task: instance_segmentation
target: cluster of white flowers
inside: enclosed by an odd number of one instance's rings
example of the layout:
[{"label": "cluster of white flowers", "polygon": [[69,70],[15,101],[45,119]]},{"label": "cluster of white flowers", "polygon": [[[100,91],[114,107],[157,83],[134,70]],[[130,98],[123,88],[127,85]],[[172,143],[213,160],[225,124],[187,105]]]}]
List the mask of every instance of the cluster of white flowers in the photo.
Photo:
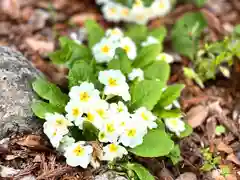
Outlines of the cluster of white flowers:
[{"label": "cluster of white flowers", "polygon": [[101,63],[108,62],[112,60],[115,54],[115,50],[120,47],[120,48],[124,49],[127,55],[130,60],[134,60],[136,58],[137,54],[137,48],[134,42],[128,37],[124,37],[124,33],[118,28],[113,28],[115,29],[109,29],[107,30],[104,38],[102,38],[100,42],[95,45],[92,49],[93,54],[97,62],[97,63]]},{"label": "cluster of white flowers", "polygon": [[146,24],[148,21],[157,17],[162,17],[169,13],[171,9],[171,0],[154,0],[152,4],[148,7],[145,7],[143,1],[141,0],[135,0],[133,4],[132,8],[127,7],[112,0],[96,0],[96,3],[102,5],[102,11],[104,15],[105,19],[115,22],[123,21],[136,23],[141,24]]}]

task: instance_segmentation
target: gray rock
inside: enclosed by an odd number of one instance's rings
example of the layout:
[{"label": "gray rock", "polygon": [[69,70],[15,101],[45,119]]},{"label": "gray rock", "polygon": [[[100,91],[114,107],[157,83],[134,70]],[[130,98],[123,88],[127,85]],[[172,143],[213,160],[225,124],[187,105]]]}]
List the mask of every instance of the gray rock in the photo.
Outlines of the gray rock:
[{"label": "gray rock", "polygon": [[94,176],[94,180],[128,180],[128,179],[124,177],[117,174],[116,172],[112,171],[108,171],[104,173],[95,177]]},{"label": "gray rock", "polygon": [[32,91],[31,84],[32,81],[35,77],[41,75],[22,54],[9,48],[5,47],[0,47],[0,139],[1,139],[12,133],[23,133],[25,132],[30,133],[34,132],[36,133],[41,132],[41,124],[37,120],[33,118],[33,114],[30,107],[32,101],[35,96],[34,92]]}]

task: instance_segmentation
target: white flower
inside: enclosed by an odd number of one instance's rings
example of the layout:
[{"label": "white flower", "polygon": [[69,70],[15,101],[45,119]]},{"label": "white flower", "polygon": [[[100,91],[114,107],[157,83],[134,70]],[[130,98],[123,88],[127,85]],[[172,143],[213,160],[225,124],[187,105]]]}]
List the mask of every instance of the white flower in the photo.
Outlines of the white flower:
[{"label": "white flower", "polygon": [[57,132],[63,135],[67,134],[69,132],[68,127],[68,126],[72,126],[72,123],[62,115],[58,113],[50,114],[52,113],[47,113],[45,117],[46,121],[43,126],[44,126],[45,129],[52,128],[57,129]]},{"label": "white flower", "polygon": [[70,146],[74,143],[75,143],[75,139],[67,135],[66,135],[61,139],[60,144],[58,148],[58,151],[63,152],[65,152],[65,149]]},{"label": "white flower", "polygon": [[92,156],[93,148],[89,145],[85,145],[85,142],[81,141],[76,143],[75,143],[70,146],[66,148],[66,151],[64,155],[66,158],[66,160],[67,164],[73,167],[80,166],[83,168],[87,168],[87,167],[91,160]]},{"label": "white flower", "polygon": [[93,104],[93,108],[94,110],[102,120],[107,119],[109,115],[108,109],[109,111],[109,105],[107,101],[103,100],[99,100],[99,102],[98,100],[94,106]]},{"label": "white flower", "polygon": [[123,38],[124,35],[121,29],[119,28],[116,28],[112,29],[108,29],[106,32],[106,36],[110,38],[112,40],[116,41],[117,40],[121,40],[119,39]]},{"label": "white flower", "polygon": [[156,60],[160,61],[163,60],[167,62],[167,63],[171,63],[175,61],[174,60],[172,56],[166,53],[160,53],[156,58]]},{"label": "white flower", "polygon": [[81,117],[83,114],[83,110],[80,102],[75,100],[76,101],[72,100],[70,101],[69,101],[65,108],[65,110],[67,113],[66,117],[70,120],[73,121],[77,120],[77,119],[81,118]]},{"label": "white flower", "polygon": [[124,101],[126,101],[130,100],[129,88],[128,84],[126,83],[126,79],[124,75],[122,74],[120,70],[114,70],[110,69],[112,70],[100,71],[99,74],[98,78],[101,83],[105,85],[104,92],[104,94],[109,95],[117,95],[122,97]]},{"label": "white flower", "polygon": [[155,122],[157,118],[157,117],[153,115],[151,111],[149,111],[144,107],[140,107],[142,108],[137,109],[133,115],[132,116],[133,119],[137,121],[135,122],[141,123],[145,126],[149,128],[150,129],[155,128],[157,127],[157,123]]},{"label": "white flower", "polygon": [[129,17],[131,21],[137,23],[137,24],[141,24],[145,25],[148,21],[150,17],[150,13],[149,9],[142,6],[134,6],[130,12],[130,16]]},{"label": "white flower", "polygon": [[96,101],[100,99],[99,95],[99,91],[95,89],[93,84],[92,83],[84,82],[79,86],[76,86],[72,87],[69,93],[71,100],[76,101],[77,101],[82,104],[83,109],[84,113],[86,111],[88,111],[89,106]]},{"label": "white flower", "polygon": [[53,147],[58,148],[63,137],[67,132],[62,131],[62,130],[50,125],[46,126],[48,125],[44,123],[44,133],[46,134],[50,141]]},{"label": "white flower", "polygon": [[115,54],[115,49],[117,48],[117,44],[110,39],[104,38],[102,38],[102,39],[99,43],[95,44],[93,48],[92,49],[93,54],[97,62],[97,63],[101,63],[108,62],[112,60]]},{"label": "white flower", "polygon": [[129,22],[132,20],[129,18],[130,14],[130,9],[127,7],[119,5],[119,14],[121,18],[121,20],[123,20]]},{"label": "white flower", "polygon": [[104,4],[110,2],[110,0],[96,0],[96,3],[99,4]]},{"label": "white flower", "polygon": [[142,42],[141,45],[142,46],[144,47],[147,46],[154,44],[159,44],[159,40],[156,38],[152,36],[148,36],[146,41]]},{"label": "white flower", "polygon": [[102,158],[102,160],[111,161],[112,161],[117,158],[122,158],[124,154],[125,155],[129,154],[128,153],[127,150],[123,147],[117,144],[108,144],[107,146],[103,147],[103,150],[104,154]]},{"label": "white flower", "polygon": [[134,60],[136,58],[137,54],[137,49],[135,44],[129,37],[125,37],[121,39],[120,42],[120,47],[125,50],[125,51],[127,55],[130,60]]},{"label": "white flower", "polygon": [[119,101],[118,103],[111,103],[110,106],[110,112],[113,114],[117,114],[121,113],[128,114],[128,108],[127,107],[123,102]]},{"label": "white flower", "polygon": [[86,116],[82,118],[82,124],[83,122],[83,121],[87,121],[93,124],[96,128],[101,129],[103,125],[103,122],[99,115],[98,116],[97,112],[92,109],[90,110],[86,113]]},{"label": "white flower", "polygon": [[119,135],[119,128],[116,123],[115,120],[107,120],[104,124],[102,129],[101,130],[99,134],[99,138],[100,142],[117,142]]},{"label": "white flower", "polygon": [[105,18],[108,20],[115,22],[119,22],[120,21],[120,17],[119,6],[117,3],[110,2],[105,4],[104,4],[102,8],[103,13]]},{"label": "white flower", "polygon": [[138,81],[140,81],[144,80],[144,72],[139,68],[133,68],[131,73],[128,74],[128,79],[132,81],[133,81],[136,77]]},{"label": "white flower", "polygon": [[156,15],[157,16],[163,16],[170,12],[171,8],[171,1],[169,0],[156,0],[152,3],[151,8],[152,13]]},{"label": "white flower", "polygon": [[131,120],[131,121],[127,123],[123,132],[120,137],[119,142],[123,144],[124,146],[128,146],[132,148],[136,147],[138,145],[142,144],[144,135],[147,133],[147,129],[144,127],[143,127],[141,123],[138,123],[138,121]]},{"label": "white flower", "polygon": [[180,133],[184,131],[185,131],[185,123],[179,118],[167,118],[166,120],[165,118],[165,123],[168,129],[173,132],[176,133],[177,136],[180,136]]},{"label": "white flower", "polygon": [[78,38],[78,37],[77,33],[73,32],[69,34],[71,35],[70,36],[72,40],[73,40],[78,44],[82,44],[82,43]]}]

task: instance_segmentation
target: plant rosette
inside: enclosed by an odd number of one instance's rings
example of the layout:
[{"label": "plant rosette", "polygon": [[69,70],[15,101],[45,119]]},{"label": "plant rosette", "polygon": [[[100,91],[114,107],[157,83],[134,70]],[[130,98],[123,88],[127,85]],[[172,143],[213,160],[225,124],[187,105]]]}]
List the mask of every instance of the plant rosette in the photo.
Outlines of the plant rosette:
[{"label": "plant rosette", "polygon": [[145,24],[150,20],[158,17],[162,17],[169,13],[172,7],[172,1],[170,0],[152,0],[148,1],[144,0],[96,0],[96,3],[103,6],[101,8],[105,19],[109,21],[116,22],[124,21],[125,22],[130,22],[140,24]]},{"label": "plant rosette", "polygon": [[[152,177],[145,168],[136,163],[130,164],[126,162],[125,157],[131,158],[132,154],[143,157],[157,157],[166,156],[177,162],[179,155],[179,149],[171,138],[174,137],[181,138],[189,135],[192,131],[187,124],[182,120],[182,116],[179,104],[177,100],[184,86],[180,84],[176,84],[167,86],[167,82],[170,72],[170,68],[165,58],[159,59],[162,49],[162,42],[166,33],[163,27],[146,33],[143,41],[133,40],[130,36],[126,36],[127,33],[117,28],[113,29],[109,29],[105,32],[95,21],[87,21],[86,26],[88,37],[88,46],[76,42],[65,37],[60,38],[61,49],[49,55],[53,63],[64,64],[69,70],[68,75],[69,89],[66,94],[57,86],[43,79],[38,79],[33,82],[33,89],[41,97],[33,103],[32,109],[36,116],[44,120],[43,128],[53,147],[55,148],[65,156],[67,164],[71,166],[80,166],[86,169],[90,163],[94,167],[101,162],[107,161],[112,162],[125,162],[120,166],[126,169],[130,169],[137,174],[141,180],[141,172],[152,179]],[[156,41],[146,43],[150,34]]]}]

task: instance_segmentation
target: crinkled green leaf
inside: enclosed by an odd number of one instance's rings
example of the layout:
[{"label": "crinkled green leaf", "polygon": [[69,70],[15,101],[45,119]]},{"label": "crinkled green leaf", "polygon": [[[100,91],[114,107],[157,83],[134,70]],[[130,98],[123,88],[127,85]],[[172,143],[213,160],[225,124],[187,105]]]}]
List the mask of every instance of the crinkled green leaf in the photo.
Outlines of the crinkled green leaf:
[{"label": "crinkled green leaf", "polygon": [[169,157],[171,160],[173,164],[174,165],[175,165],[181,161],[181,153],[179,145],[175,145],[173,149],[171,151],[167,157]]},{"label": "crinkled green leaf", "polygon": [[82,60],[79,60],[74,63],[72,67],[69,71],[68,77],[69,83],[69,88],[74,87],[72,86],[80,85],[82,82],[87,81],[91,82],[95,82],[95,77],[94,70],[92,66],[86,62]]},{"label": "crinkled green leaf", "polygon": [[211,171],[214,167],[214,165],[207,163],[206,163],[199,169],[206,172],[207,172]]},{"label": "crinkled green leaf", "polygon": [[215,130],[215,134],[219,136],[224,133],[226,132],[226,128],[224,126],[220,125],[216,127]]},{"label": "crinkled green leaf", "polygon": [[49,103],[60,108],[64,108],[66,105],[69,99],[69,97],[61,91],[59,87],[58,87],[54,84],[47,81],[39,78],[40,79],[35,80],[32,84],[34,91],[42,98],[49,101]]},{"label": "crinkled green leaf", "polygon": [[88,44],[90,49],[103,38],[105,34],[104,30],[96,21],[92,20],[87,20],[85,23],[85,27],[87,31],[88,35]]},{"label": "crinkled green leaf", "polygon": [[187,56],[192,59],[198,48],[199,42],[198,38],[199,38],[203,30],[207,25],[206,21],[203,16],[200,12],[196,12],[198,13],[187,13],[179,19],[177,21],[173,28],[172,33],[172,41],[174,50],[183,55]]},{"label": "crinkled green leaf", "polygon": [[143,166],[137,163],[128,163],[121,165],[128,170],[131,170],[135,172],[139,179],[140,180],[153,180],[155,179],[147,169]]},{"label": "crinkled green leaf", "polygon": [[145,40],[148,34],[146,33],[148,33],[148,29],[147,26],[143,25],[132,24],[130,25],[129,25],[126,32],[125,31],[125,35],[129,37],[138,45],[143,41]]},{"label": "crinkled green leaf", "polygon": [[164,26],[160,26],[162,27],[156,28],[152,30],[148,33],[148,36],[152,36],[158,39],[161,44],[163,42],[165,37],[166,37],[167,33],[167,31],[165,27]]},{"label": "crinkled green leaf", "polygon": [[173,101],[177,99],[180,96],[181,92],[185,86],[182,84],[176,84],[168,86],[166,90],[163,92],[161,97],[157,105],[158,108],[163,108],[173,103]]},{"label": "crinkled green leaf", "polygon": [[46,119],[45,118],[46,113],[54,113],[56,112],[61,113],[65,112],[61,109],[59,109],[59,107],[54,106],[51,104],[47,103],[43,101],[35,101],[37,102],[33,102],[33,104],[31,106],[32,111],[33,111],[36,116],[42,119]]},{"label": "crinkled green leaf", "polygon": [[160,80],[164,83],[166,84],[168,79],[169,79],[170,73],[170,67],[168,63],[164,61],[156,61],[151,64],[152,65],[147,66],[143,69],[144,71],[144,75],[145,79],[149,79],[156,80],[156,79]]},{"label": "crinkled green leaf", "polygon": [[155,108],[154,109],[154,113],[158,115],[158,117],[163,118],[177,118],[182,116],[181,110],[180,109],[166,110],[162,108],[161,109]]},{"label": "crinkled green leaf", "polygon": [[129,149],[130,152],[141,157],[156,157],[165,156],[169,154],[173,148],[174,147],[174,143],[162,128],[156,128],[158,129],[153,129],[148,131],[147,135],[145,135],[144,139],[142,144],[132,149]]},{"label": "crinkled green leaf", "polygon": [[180,138],[183,138],[188,136],[192,134],[193,130],[191,126],[189,124],[185,123],[185,129],[186,127],[185,131],[181,132],[180,134]]},{"label": "crinkled green leaf", "polygon": [[194,3],[199,7],[200,7],[204,6],[207,1],[208,0],[194,0]]},{"label": "crinkled green leaf", "polygon": [[138,55],[133,64],[133,66],[139,68],[143,68],[148,65],[152,63],[156,60],[156,58],[162,50],[162,45],[160,44],[153,44],[148,46],[147,46],[141,49]]},{"label": "crinkled green leaf", "polygon": [[152,110],[153,108],[157,103],[160,98],[162,93],[161,89],[162,89],[164,85],[161,81],[151,80],[142,80],[144,81],[137,82],[131,86],[130,90],[131,98],[131,109],[136,109],[143,106],[147,108],[148,110]]},{"label": "crinkled green leaf", "polygon": [[85,138],[85,140],[90,141],[94,141],[98,139],[98,135],[99,131],[93,124],[87,121],[84,121],[83,124],[83,135]]},{"label": "crinkled green leaf", "polygon": [[117,48],[115,52],[115,56],[113,60],[108,63],[108,69],[112,69],[121,70],[122,73],[126,74],[130,73],[132,69],[131,64],[131,62],[128,57],[124,50],[120,48]]}]

